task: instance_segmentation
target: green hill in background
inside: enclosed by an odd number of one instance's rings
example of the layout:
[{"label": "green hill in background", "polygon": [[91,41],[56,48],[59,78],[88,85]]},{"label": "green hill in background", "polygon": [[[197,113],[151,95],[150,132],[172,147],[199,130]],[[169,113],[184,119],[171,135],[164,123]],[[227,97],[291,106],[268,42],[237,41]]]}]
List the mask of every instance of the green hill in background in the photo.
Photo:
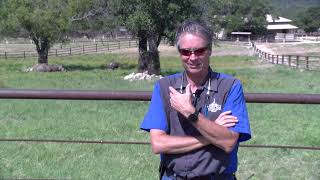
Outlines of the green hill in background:
[{"label": "green hill in background", "polygon": [[320,0],[271,0],[271,4],[276,8],[274,9],[276,13],[281,16],[294,20],[297,18],[299,12],[301,12],[310,7],[315,6],[320,6]]}]

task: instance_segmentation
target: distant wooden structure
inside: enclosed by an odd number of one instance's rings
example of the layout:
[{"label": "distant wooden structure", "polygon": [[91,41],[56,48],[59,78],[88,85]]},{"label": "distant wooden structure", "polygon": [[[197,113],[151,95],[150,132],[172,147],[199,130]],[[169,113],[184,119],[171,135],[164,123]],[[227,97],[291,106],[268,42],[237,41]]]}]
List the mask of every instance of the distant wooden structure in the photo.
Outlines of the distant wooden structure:
[{"label": "distant wooden structure", "polygon": [[266,18],[268,23],[267,27],[268,33],[269,34],[275,35],[274,36],[275,41],[284,41],[282,42],[289,41],[295,41],[295,37],[294,33],[297,31],[298,27],[291,24],[292,22],[292,20],[282,17],[274,17],[270,15],[267,15]]},{"label": "distant wooden structure", "polygon": [[241,41],[239,40],[243,41],[244,39],[248,41],[249,42],[251,41],[251,37],[250,37],[252,33],[250,32],[231,32],[232,38],[232,40]]}]

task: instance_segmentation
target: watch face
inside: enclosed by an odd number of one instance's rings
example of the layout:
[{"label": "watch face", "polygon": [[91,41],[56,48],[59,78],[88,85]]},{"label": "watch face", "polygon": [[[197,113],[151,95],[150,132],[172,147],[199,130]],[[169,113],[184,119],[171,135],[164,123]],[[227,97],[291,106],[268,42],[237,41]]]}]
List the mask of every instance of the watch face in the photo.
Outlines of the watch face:
[{"label": "watch face", "polygon": [[198,119],[198,112],[196,112],[194,113],[190,115],[189,114],[188,120],[194,122],[196,122]]}]

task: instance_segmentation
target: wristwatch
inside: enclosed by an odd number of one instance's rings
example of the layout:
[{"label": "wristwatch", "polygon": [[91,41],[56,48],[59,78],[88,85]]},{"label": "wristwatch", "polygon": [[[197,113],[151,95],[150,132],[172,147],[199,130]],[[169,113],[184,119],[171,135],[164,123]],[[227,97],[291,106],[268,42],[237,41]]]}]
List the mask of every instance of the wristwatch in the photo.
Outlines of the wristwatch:
[{"label": "wristwatch", "polygon": [[197,110],[195,110],[195,112],[189,115],[187,118],[189,121],[196,123],[198,120],[199,111]]}]

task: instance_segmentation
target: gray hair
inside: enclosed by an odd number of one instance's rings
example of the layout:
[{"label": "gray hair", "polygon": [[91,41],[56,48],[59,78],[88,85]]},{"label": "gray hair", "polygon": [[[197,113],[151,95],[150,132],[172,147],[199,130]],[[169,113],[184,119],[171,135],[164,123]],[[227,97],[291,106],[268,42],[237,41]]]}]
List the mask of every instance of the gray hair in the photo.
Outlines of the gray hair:
[{"label": "gray hair", "polygon": [[177,29],[175,38],[176,40],[176,46],[179,48],[180,39],[181,37],[184,33],[188,33],[202,36],[207,43],[209,47],[210,51],[212,49],[212,45],[213,37],[211,30],[204,24],[197,21],[194,21],[190,20],[182,23]]}]

